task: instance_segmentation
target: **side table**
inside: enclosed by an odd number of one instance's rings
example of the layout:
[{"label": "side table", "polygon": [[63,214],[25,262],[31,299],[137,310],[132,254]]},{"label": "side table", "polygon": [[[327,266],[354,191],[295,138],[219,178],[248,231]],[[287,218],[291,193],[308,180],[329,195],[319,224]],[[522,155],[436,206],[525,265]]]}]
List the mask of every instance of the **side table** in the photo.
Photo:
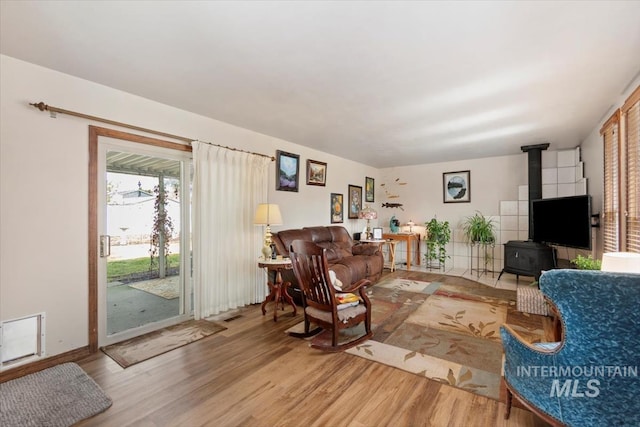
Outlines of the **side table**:
[{"label": "side table", "polygon": [[[383,233],[383,239],[388,240],[394,240],[398,241],[402,240],[406,242],[407,251],[406,258],[407,266],[407,270],[411,270],[411,264],[413,256],[412,251],[412,242],[416,241],[416,246],[415,251],[417,255],[416,265],[420,265],[420,237],[418,234],[410,233]],[[394,256],[395,254],[395,246],[394,248]]]},{"label": "side table", "polygon": [[[285,302],[291,304],[293,308],[293,316],[297,315],[297,309],[292,297],[288,294],[287,289],[290,285],[290,282],[283,282],[282,278],[281,271],[293,269],[291,260],[287,258],[273,260],[269,259],[259,259],[258,266],[266,270],[268,278],[268,285],[270,289],[270,293],[266,298],[261,305],[262,314],[265,315],[266,311],[265,307],[268,302],[273,301],[275,305],[274,308],[274,321],[277,321],[278,309],[278,304],[281,303],[283,311]],[[274,282],[270,280],[269,272],[274,272],[275,276]]]},{"label": "side table", "polygon": [[389,253],[389,268],[391,272],[395,272],[395,252],[396,244],[397,242],[393,240],[386,240],[386,242],[385,242],[388,247]]},{"label": "side table", "polygon": [[395,271],[395,253],[396,241],[388,239],[361,239],[360,242],[363,243],[375,243],[381,246],[386,244],[388,247],[388,256],[389,260],[388,265],[385,262],[385,268],[389,268],[391,272]]}]

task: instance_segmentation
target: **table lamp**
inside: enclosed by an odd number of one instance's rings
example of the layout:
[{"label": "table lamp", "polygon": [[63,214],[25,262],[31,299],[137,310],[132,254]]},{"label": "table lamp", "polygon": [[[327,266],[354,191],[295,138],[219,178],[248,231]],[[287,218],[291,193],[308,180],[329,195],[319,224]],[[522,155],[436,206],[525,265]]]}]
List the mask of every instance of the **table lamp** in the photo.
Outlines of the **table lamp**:
[{"label": "table lamp", "polygon": [[366,235],[366,239],[372,239],[372,234],[370,226],[370,219],[377,219],[377,212],[366,204],[365,207],[359,211],[358,216],[361,219],[366,219],[367,221],[366,232],[365,230]]},{"label": "table lamp", "polygon": [[271,245],[272,243],[270,225],[282,225],[282,217],[278,204],[259,204],[254,217],[254,225],[261,225],[265,226],[264,244],[262,249],[262,253],[265,259],[271,258],[272,253]]},{"label": "table lamp", "polygon": [[412,228],[415,224],[412,220],[408,220],[410,221],[405,224],[408,226],[409,226],[409,232],[412,233]]},{"label": "table lamp", "polygon": [[624,273],[640,273],[640,253],[622,252],[613,252],[609,253],[604,253],[601,266],[601,271]]}]

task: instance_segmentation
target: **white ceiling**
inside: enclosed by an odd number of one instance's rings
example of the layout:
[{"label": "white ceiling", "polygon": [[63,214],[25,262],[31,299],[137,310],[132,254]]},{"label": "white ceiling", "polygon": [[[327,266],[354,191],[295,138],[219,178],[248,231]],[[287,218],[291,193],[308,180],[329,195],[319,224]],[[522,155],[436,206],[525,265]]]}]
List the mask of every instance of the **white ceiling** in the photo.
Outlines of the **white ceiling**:
[{"label": "white ceiling", "polygon": [[[1,53],[216,119],[379,168],[520,153],[521,146],[550,141],[551,149],[574,148],[585,138],[640,71],[640,1],[498,2],[355,2],[223,2],[1,1],[0,46]],[[70,108],[47,98],[51,105]]]}]

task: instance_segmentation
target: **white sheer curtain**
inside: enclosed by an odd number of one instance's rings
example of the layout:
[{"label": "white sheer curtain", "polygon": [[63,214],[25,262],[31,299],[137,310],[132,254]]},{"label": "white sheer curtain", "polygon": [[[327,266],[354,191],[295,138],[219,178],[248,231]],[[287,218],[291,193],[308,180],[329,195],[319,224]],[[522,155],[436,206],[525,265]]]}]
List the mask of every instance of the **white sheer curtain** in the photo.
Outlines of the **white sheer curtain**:
[{"label": "white sheer curtain", "polygon": [[246,305],[263,301],[266,295],[265,274],[256,266],[261,247],[261,228],[254,226],[253,218],[257,205],[266,200],[266,184],[270,158],[227,149],[195,140],[192,144],[194,168],[193,197],[193,272],[195,296],[194,307],[194,317],[198,319]]}]

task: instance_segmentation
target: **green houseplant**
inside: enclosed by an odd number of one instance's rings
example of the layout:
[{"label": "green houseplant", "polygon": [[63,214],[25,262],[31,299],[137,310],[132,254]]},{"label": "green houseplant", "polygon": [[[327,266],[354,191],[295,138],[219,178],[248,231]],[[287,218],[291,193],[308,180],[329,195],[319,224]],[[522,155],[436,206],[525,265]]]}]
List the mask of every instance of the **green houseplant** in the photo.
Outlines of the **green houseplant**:
[{"label": "green houseplant", "polygon": [[425,233],[426,249],[425,257],[426,263],[429,267],[432,262],[437,260],[440,267],[444,267],[445,261],[448,257],[446,253],[446,244],[449,243],[451,236],[451,230],[448,221],[438,221],[434,216],[430,221],[425,223]]},{"label": "green houseplant", "polygon": [[601,270],[601,260],[597,259],[593,259],[591,255],[588,255],[588,257],[585,257],[579,254],[578,254],[576,258],[570,261],[575,265],[576,265],[577,269],[584,270]]},{"label": "green houseplant", "polygon": [[480,212],[476,211],[474,215],[466,218],[463,224],[463,231],[469,242],[473,244],[494,244],[496,239],[495,232],[495,225],[492,219],[488,219]]},{"label": "green houseplant", "polygon": [[[496,239],[495,232],[495,225],[492,219],[487,218],[481,213],[476,211],[474,215],[466,218],[463,223],[463,232],[472,248],[471,269],[473,271],[473,246],[478,244],[478,255],[482,247],[482,256],[484,264],[483,272],[487,273],[487,266],[492,257],[487,248],[487,246],[494,247]],[[478,260],[478,273],[480,273],[479,258]]]}]

